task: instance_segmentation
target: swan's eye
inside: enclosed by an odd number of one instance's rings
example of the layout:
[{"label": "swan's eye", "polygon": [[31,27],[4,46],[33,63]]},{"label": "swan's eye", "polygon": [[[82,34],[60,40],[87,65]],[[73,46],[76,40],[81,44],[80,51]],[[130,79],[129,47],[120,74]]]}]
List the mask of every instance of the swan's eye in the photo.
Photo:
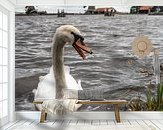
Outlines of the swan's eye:
[{"label": "swan's eye", "polygon": [[84,41],[84,37],[80,35],[73,32],[70,33],[73,34],[73,35],[75,39],[74,43],[75,42],[77,42],[80,38],[81,43],[82,42]]}]

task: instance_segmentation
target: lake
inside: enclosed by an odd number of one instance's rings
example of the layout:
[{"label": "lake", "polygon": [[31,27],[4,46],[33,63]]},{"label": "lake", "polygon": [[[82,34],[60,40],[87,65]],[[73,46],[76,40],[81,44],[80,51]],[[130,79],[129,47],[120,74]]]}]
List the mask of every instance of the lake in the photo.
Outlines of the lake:
[{"label": "lake", "polygon": [[[44,16],[16,16],[16,81],[16,110],[35,110],[32,103],[33,97],[32,90],[37,87],[39,76],[47,74],[51,65],[51,51],[52,39],[56,29],[58,27],[65,24],[71,24],[78,28],[82,33],[85,39],[85,41],[93,51],[93,55],[88,55],[86,60],[81,59],[72,46],[68,45],[65,48],[65,53],[64,57],[66,65],[70,67],[72,76],[78,81],[80,78],[83,89],[93,89],[100,88],[104,90],[104,99],[125,99],[129,101],[132,98],[138,95],[144,96],[146,92],[146,85],[150,82],[155,85],[155,76],[153,75],[153,57],[149,56],[141,59],[134,55],[132,51],[132,43],[135,37],[141,35],[148,36],[152,43],[154,48],[160,48],[160,61],[163,61],[163,16],[139,15],[116,15],[113,17],[105,17],[102,15],[68,15],[62,18],[59,18],[55,15],[46,15]],[[151,76],[140,72],[144,69],[151,73]],[[155,94],[156,89],[154,86],[153,90]],[[99,107],[98,110],[102,110]]]}]

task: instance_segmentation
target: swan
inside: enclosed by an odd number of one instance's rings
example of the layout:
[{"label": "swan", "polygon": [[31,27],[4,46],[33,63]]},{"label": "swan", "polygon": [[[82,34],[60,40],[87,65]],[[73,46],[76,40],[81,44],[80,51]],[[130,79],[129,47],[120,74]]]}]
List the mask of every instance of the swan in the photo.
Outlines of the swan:
[{"label": "swan", "polygon": [[57,28],[53,38],[52,49],[52,65],[48,74],[39,78],[41,80],[40,81],[36,90],[34,90],[34,100],[38,100],[39,99],[43,100],[50,99],[62,99],[64,96],[64,89],[71,89],[78,90],[82,90],[81,83],[80,79],[77,83],[76,81],[70,74],[70,69],[68,66],[64,66],[64,60],[63,56],[64,52],[64,47],[67,43],[68,44],[72,45],[82,58],[83,59],[85,59],[85,54],[88,53],[92,54],[92,50],[84,43],[84,39],[79,30],[75,27],[71,25],[63,25],[58,28]]}]

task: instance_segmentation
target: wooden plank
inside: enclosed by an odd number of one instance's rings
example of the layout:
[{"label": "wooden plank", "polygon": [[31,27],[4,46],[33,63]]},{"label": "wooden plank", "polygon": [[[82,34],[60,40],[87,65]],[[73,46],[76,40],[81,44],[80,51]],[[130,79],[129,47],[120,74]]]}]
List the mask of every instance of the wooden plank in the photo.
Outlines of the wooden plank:
[{"label": "wooden plank", "polygon": [[55,122],[49,121],[48,120],[46,124],[49,126],[52,126],[54,123]]},{"label": "wooden plank", "polygon": [[[75,104],[127,104],[127,101],[125,100],[111,100],[97,101],[84,100],[80,100]],[[44,102],[42,101],[33,101],[34,104],[41,104]]]},{"label": "wooden plank", "polygon": [[30,126],[33,121],[34,120],[27,120],[23,125],[28,126],[29,124]]},{"label": "wooden plank", "polygon": [[84,126],[85,125],[91,125],[92,121],[90,120],[85,120]]},{"label": "wooden plank", "polygon": [[163,120],[157,120],[162,124],[163,124]]},{"label": "wooden plank", "polygon": [[11,127],[7,129],[11,129],[12,127],[12,129],[18,127],[22,125],[27,121],[25,120],[20,120],[20,121],[11,126],[9,126]]},{"label": "wooden plank", "polygon": [[45,123],[38,123],[39,126],[52,126],[54,122],[50,121],[46,121]]},{"label": "wooden plank", "polygon": [[130,125],[132,124],[128,121],[130,120],[123,120],[120,122],[124,125]]},{"label": "wooden plank", "polygon": [[39,124],[39,120],[34,120],[33,123],[32,121],[30,125],[33,126],[38,125]]},{"label": "wooden plank", "polygon": [[107,120],[102,119],[101,121],[100,119],[100,125],[108,125]]},{"label": "wooden plank", "polygon": [[42,104],[44,102],[42,101],[33,101],[33,104]]},{"label": "wooden plank", "polygon": [[135,120],[137,121],[139,125],[150,126],[156,128],[156,130],[161,130],[159,129],[155,126],[153,125],[149,125],[148,123],[152,124],[147,120]]},{"label": "wooden plank", "polygon": [[151,120],[151,122],[155,125],[157,129],[162,130],[163,128],[163,124],[160,123],[159,120]]},{"label": "wooden plank", "polygon": [[100,125],[100,124],[99,120],[92,120],[92,125]]},{"label": "wooden plank", "polygon": [[77,125],[77,120],[70,120],[69,125]]},{"label": "wooden plank", "polygon": [[85,121],[81,119],[78,120],[76,125],[84,125],[85,123]]},{"label": "wooden plank", "polygon": [[106,120],[109,126],[110,125],[115,125],[116,124],[114,120]]},{"label": "wooden plank", "polygon": [[62,124],[64,120],[56,120],[54,124],[52,125],[57,125],[58,126],[62,125]]},{"label": "wooden plank", "polygon": [[58,120],[54,120],[52,126],[56,124],[54,123]]},{"label": "wooden plank", "polygon": [[13,125],[13,127],[15,127],[23,125],[26,121],[27,120],[20,120],[20,121]]},{"label": "wooden plank", "polygon": [[[78,101],[76,104],[113,104],[114,106],[115,118],[118,124],[119,122],[120,124],[120,115],[119,108],[118,104],[127,104],[127,101],[125,100],[111,100],[97,101],[83,100]],[[41,112],[40,123],[43,123],[46,119],[47,113],[45,113],[45,110],[42,110]],[[32,103],[37,104],[41,104],[44,102],[40,101],[35,101]]]},{"label": "wooden plank", "polygon": [[30,124],[28,125],[32,125],[35,121],[36,120],[32,120]]},{"label": "wooden plank", "polygon": [[65,126],[69,125],[70,121],[71,120],[65,119],[67,120],[63,120],[62,125]]},{"label": "wooden plank", "polygon": [[159,127],[157,127],[154,123],[149,120],[143,120],[146,124],[146,125],[150,127],[151,126],[155,127],[159,129]]},{"label": "wooden plank", "polygon": [[142,120],[136,120],[139,125],[143,125],[147,126],[145,122]]},{"label": "wooden plank", "polygon": [[84,100],[80,100],[75,104],[127,104],[127,101],[125,100],[111,100],[97,101]]},{"label": "wooden plank", "polygon": [[2,127],[0,127],[0,130],[2,129],[3,130],[7,130],[20,121],[21,120],[15,120],[14,122],[10,122],[4,126]]},{"label": "wooden plank", "polygon": [[128,120],[128,122],[132,125],[139,125],[137,121],[135,120]]}]

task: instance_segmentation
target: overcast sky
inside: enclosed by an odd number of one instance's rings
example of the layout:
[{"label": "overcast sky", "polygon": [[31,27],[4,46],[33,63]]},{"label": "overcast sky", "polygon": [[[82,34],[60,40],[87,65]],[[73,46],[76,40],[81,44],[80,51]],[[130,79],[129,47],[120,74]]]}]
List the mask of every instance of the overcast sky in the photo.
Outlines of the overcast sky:
[{"label": "overcast sky", "polygon": [[[38,11],[47,11],[49,13],[56,13],[58,9],[63,9],[66,11],[64,12],[71,13],[84,13],[85,11],[86,9],[87,11],[87,7],[85,8],[82,6],[35,6]],[[124,12],[129,12],[130,8],[129,6],[113,6],[117,11]],[[17,6],[16,8],[16,12],[25,12],[25,6]],[[107,7],[105,6],[96,6],[96,8],[103,7]]]}]

